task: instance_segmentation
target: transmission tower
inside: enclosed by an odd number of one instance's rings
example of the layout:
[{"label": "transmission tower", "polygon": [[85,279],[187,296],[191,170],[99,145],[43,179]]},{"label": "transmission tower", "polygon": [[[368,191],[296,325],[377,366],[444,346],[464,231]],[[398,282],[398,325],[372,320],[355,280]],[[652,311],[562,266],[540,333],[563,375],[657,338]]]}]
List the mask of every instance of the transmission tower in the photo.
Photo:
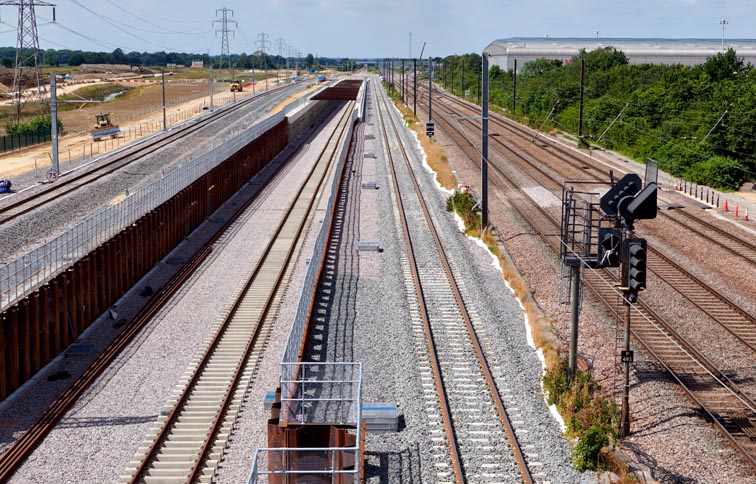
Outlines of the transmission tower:
[{"label": "transmission tower", "polygon": [[[0,6],[15,6],[19,7],[18,14],[17,45],[13,88],[12,93],[17,109],[16,123],[20,121],[22,107],[30,98],[34,98],[38,104],[40,113],[44,114],[47,110],[47,104],[42,92],[47,90],[41,80],[39,48],[39,40],[34,6],[53,7],[53,22],[55,22],[55,5],[41,0],[1,0]],[[31,84],[28,80],[33,80],[36,84],[36,90],[24,96],[24,88]]]},{"label": "transmission tower", "polygon": [[277,81],[278,83],[279,74],[281,59],[283,57],[284,53],[285,44],[284,39],[279,37],[276,41],[276,48],[278,56],[277,61],[277,71],[276,75]]},{"label": "transmission tower", "polygon": [[234,26],[238,27],[238,22],[229,19],[229,11],[232,17],[233,15],[233,9],[227,9],[225,6],[221,9],[216,10],[216,16],[221,12],[221,18],[214,20],[212,24],[220,23],[222,27],[218,30],[216,30],[216,38],[218,33],[221,33],[222,42],[219,66],[219,73],[222,69],[222,65],[224,56],[228,58],[229,69],[231,66],[231,61],[229,47],[228,36],[229,32],[235,36],[234,30],[229,29],[229,24],[234,24]]},{"label": "transmission tower", "polygon": [[267,57],[266,55],[269,43],[271,42],[268,39],[269,35],[265,33],[260,33],[255,43],[259,46],[259,50],[261,53],[261,65],[263,73],[265,79],[266,89],[267,91],[267,76],[265,73],[267,66]]}]

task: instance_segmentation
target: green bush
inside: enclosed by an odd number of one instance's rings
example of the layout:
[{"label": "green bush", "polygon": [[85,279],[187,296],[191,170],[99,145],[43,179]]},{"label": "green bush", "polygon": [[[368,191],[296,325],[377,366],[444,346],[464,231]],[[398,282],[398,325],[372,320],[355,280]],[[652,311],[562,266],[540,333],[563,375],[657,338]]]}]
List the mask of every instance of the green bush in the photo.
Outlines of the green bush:
[{"label": "green bush", "polygon": [[[43,116],[39,116],[26,123],[21,123],[13,125],[6,125],[6,133],[9,135],[23,134],[28,133],[49,132],[52,128],[52,123],[50,114]],[[63,125],[60,119],[58,117],[58,132],[63,132]]]},{"label": "green bush", "polygon": [[548,404],[555,404],[565,420],[566,432],[568,436],[576,438],[578,442],[573,449],[572,457],[575,468],[581,471],[601,469],[600,449],[616,442],[617,436],[616,430],[619,422],[619,412],[615,403],[600,393],[600,386],[592,379],[591,374],[578,369],[572,379],[568,381],[568,363],[566,358],[562,358],[557,366],[547,372],[543,379],[544,390],[548,393]]},{"label": "green bush", "polygon": [[573,449],[573,459],[575,469],[579,471],[594,470],[598,470],[599,457],[601,449],[610,444],[609,437],[602,426],[598,425],[593,425],[584,432]]},{"label": "green bush", "polygon": [[469,192],[465,193],[456,191],[446,199],[446,211],[456,211],[462,219],[466,228],[466,233],[473,234],[479,234],[481,227],[481,221],[478,207],[476,207],[476,201]]},{"label": "green bush", "polygon": [[[544,130],[555,128],[576,134],[579,114],[580,59],[585,59],[583,136],[594,142],[601,136],[601,146],[643,161],[648,157],[657,160],[661,168],[678,177],[724,190],[736,190],[744,181],[754,180],[756,141],[756,68],[740,59],[732,49],[714,56],[699,66],[630,65],[621,51],[608,47],[588,52],[582,51],[568,63],[541,59],[524,64],[517,78],[517,104],[513,110],[513,73],[494,66],[490,71],[490,107],[516,119],[525,120],[536,129],[548,118]],[[469,67],[479,65],[479,56],[466,54],[444,58],[444,69],[438,80],[450,87],[450,80],[455,79],[455,92],[461,75],[465,77],[465,88],[477,89],[476,70]],[[461,59],[467,67],[463,72]]]}]

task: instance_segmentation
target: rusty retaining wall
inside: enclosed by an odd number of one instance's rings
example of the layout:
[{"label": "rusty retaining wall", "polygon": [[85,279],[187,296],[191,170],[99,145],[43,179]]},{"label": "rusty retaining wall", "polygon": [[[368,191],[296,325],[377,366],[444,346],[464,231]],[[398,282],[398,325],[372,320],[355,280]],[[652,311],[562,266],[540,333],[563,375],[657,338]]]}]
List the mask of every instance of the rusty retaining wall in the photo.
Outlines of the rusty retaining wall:
[{"label": "rusty retaining wall", "polygon": [[144,216],[112,239],[94,250],[67,270],[0,315],[0,399],[4,399],[28,380],[38,371],[71,344],[86,328],[122,296],[197,227],[286,146],[288,139],[288,124],[285,118],[267,132],[170,199]]}]

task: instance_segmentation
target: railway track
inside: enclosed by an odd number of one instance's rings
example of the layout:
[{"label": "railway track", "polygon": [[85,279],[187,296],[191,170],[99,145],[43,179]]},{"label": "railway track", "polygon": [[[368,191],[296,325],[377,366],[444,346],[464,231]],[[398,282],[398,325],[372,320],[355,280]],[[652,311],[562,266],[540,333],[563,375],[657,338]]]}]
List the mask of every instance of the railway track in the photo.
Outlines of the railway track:
[{"label": "railway track", "polygon": [[[433,419],[432,424],[443,425],[445,431],[432,430],[432,441],[436,455],[437,482],[535,482],[502,399],[488,354],[484,349],[453,273],[450,261],[447,257],[424,200],[384,91],[379,89],[378,117],[383,135],[385,153],[390,157],[390,171],[408,254],[402,259],[409,293],[418,296],[411,303],[415,333],[424,335],[423,341],[417,341],[422,368],[422,378],[436,383],[425,387],[426,400],[439,402],[441,423]],[[422,248],[435,247],[431,252]],[[421,350],[425,344],[427,352]]]},{"label": "railway track", "polygon": [[[721,229],[693,213],[683,210],[667,210],[658,212],[660,216],[672,221],[687,230],[706,239],[730,253],[743,259],[756,267],[756,244],[740,237],[733,233]],[[593,159],[550,140],[541,138],[544,142],[537,145],[566,163],[578,172],[589,177],[595,181],[605,182],[606,176],[601,172],[607,168],[599,164]],[[505,117],[495,113],[491,113],[489,120],[492,129],[503,129],[508,131],[516,137],[528,140],[533,138],[535,132]],[[446,102],[451,103],[467,111],[466,115],[475,114],[480,115],[480,108],[457,98],[446,93],[440,93],[442,99]],[[514,152],[517,157],[523,158],[523,152],[515,147],[511,146],[505,146],[501,140],[493,137],[494,142],[503,149]],[[480,122],[471,120],[467,120],[475,125],[476,130],[480,131]],[[625,173],[615,169],[617,176],[621,178]]]},{"label": "railway track", "polygon": [[53,183],[47,184],[41,189],[37,188],[26,193],[13,195],[0,198],[0,226],[32,211],[37,210],[49,203],[59,199],[124,168],[170,144],[187,137],[211,124],[227,117],[252,104],[262,101],[287,89],[290,86],[281,86],[255,96],[248,97],[228,107],[220,109],[192,123],[186,123],[159,136],[154,136],[122,150],[116,155],[105,155],[101,161],[96,164],[89,164],[89,168],[66,174]]},{"label": "railway track", "polygon": [[[652,272],[688,301],[707,315],[718,325],[730,333],[756,355],[756,317],[741,308],[737,304],[669,258],[653,247],[648,247],[648,268]],[[531,156],[514,147],[507,146],[500,140],[496,139],[497,146],[508,155],[507,159],[518,165],[542,186],[560,193],[563,181],[544,168]],[[756,246],[734,237],[725,238],[722,231],[711,225],[686,212],[680,211],[671,211],[678,214],[672,217],[687,217],[691,222],[691,226],[698,223],[701,233],[707,230],[729,243],[732,251],[746,258],[751,246],[756,258]],[[558,221],[555,228],[559,229]],[[741,248],[739,252],[735,247]],[[596,182],[600,179],[595,177]]]},{"label": "railway track", "polygon": [[[235,212],[218,230],[215,236],[188,261],[180,269],[155,295],[143,309],[139,311],[119,335],[73,383],[61,396],[56,399],[37,421],[0,456],[0,482],[6,482],[48,434],[103,372],[128,348],[132,341],[165,305],[169,303],[174,295],[182,289],[184,283],[190,279],[195,272],[212,253],[213,247],[242,214],[256,201],[257,197],[253,196],[237,208]],[[270,180],[285,163],[284,162],[270,173]],[[290,151],[286,156],[292,156]]]},{"label": "railway track", "polygon": [[250,274],[248,280],[240,290],[232,307],[220,318],[216,327],[207,341],[206,349],[187,371],[174,396],[164,410],[148,438],[136,454],[122,475],[120,482],[211,482],[221,455],[226,445],[248,382],[255,371],[270,330],[276,306],[280,304],[291,260],[300,241],[301,234],[313,214],[315,201],[335,158],[348,123],[354,102],[350,102],[343,107],[338,124],[305,182],[299,189],[274,235]]},{"label": "railway track", "polygon": [[[631,330],[636,339],[681,386],[686,393],[704,412],[751,466],[756,470],[756,404],[743,391],[681,335],[674,330],[673,326],[640,299],[636,305]],[[492,169],[491,180],[499,188],[515,210],[531,225],[546,244],[559,254],[559,242],[548,234],[559,233],[560,221],[551,214],[519,187],[515,180],[493,160],[488,163]],[[614,286],[619,282],[615,274],[607,270],[594,271],[588,269],[583,275],[585,284],[594,295],[609,311],[619,323],[624,320],[624,302]],[[459,123],[448,121],[452,115],[448,112],[433,118],[447,134],[452,137],[473,161],[479,164],[479,153]],[[709,291],[700,295],[714,298],[718,301],[702,302],[700,306],[723,319],[721,311],[737,314],[728,330],[732,331],[739,326],[735,318],[744,318],[738,307],[730,307]],[[649,267],[653,270],[652,264],[672,261],[662,259],[661,254],[653,253],[649,259]],[[751,316],[744,330],[753,332]],[[436,103],[436,114],[444,110],[443,103]],[[689,288],[690,293],[696,293],[697,289]]]}]

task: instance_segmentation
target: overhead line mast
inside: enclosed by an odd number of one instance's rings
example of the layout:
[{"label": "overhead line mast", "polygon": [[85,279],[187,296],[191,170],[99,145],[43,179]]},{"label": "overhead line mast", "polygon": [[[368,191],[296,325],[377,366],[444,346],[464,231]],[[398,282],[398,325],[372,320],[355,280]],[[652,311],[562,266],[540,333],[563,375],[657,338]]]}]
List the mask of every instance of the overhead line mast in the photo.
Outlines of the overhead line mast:
[{"label": "overhead line mast", "polygon": [[[53,22],[55,22],[55,4],[39,0],[1,0],[0,6],[18,6],[18,18],[17,43],[14,80],[12,94],[17,107],[16,112],[16,123],[20,122],[22,107],[31,97],[35,97],[39,107],[40,114],[46,113],[47,104],[43,92],[44,87],[40,69],[39,40],[34,6],[53,7]],[[36,90],[31,94],[24,96],[23,94],[26,76],[24,72],[24,67],[31,68],[32,72],[30,76],[35,80]]]}]

